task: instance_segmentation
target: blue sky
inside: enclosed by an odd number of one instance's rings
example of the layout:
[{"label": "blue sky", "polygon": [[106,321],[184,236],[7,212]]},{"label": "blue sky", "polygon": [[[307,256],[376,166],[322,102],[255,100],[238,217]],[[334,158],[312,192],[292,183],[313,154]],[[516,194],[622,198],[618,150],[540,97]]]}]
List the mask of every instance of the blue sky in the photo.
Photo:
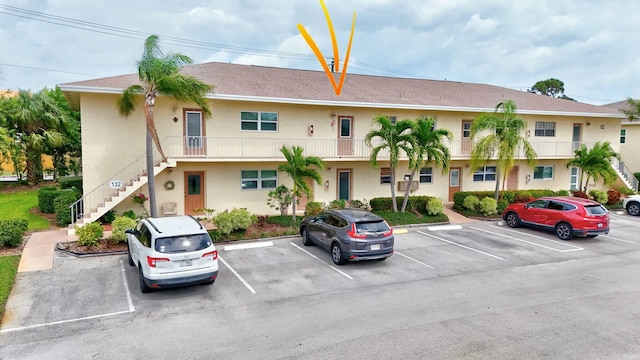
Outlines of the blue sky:
[{"label": "blue sky", "polygon": [[[335,28],[341,56],[345,55],[353,14],[357,16],[351,58],[347,72],[374,75],[409,77],[490,84],[525,91],[537,81],[552,78],[564,80],[566,95],[583,102],[601,104],[640,97],[640,58],[637,50],[640,40],[637,26],[640,2],[629,0],[596,1],[542,0],[520,0],[516,2],[504,0],[325,0]],[[198,63],[214,61],[316,70],[322,69],[295,25],[304,25],[325,55],[332,53],[329,33],[319,0],[150,1],[10,0],[0,0],[0,89],[39,89],[67,82],[133,73],[147,35],[159,34],[163,50],[184,53]]]}]

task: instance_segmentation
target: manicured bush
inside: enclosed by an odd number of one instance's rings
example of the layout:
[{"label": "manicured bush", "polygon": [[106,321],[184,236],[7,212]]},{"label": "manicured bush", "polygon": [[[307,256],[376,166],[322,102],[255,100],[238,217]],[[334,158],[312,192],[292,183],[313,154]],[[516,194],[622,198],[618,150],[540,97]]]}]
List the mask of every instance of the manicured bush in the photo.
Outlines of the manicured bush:
[{"label": "manicured bush", "polygon": [[284,185],[279,185],[276,189],[271,191],[267,194],[268,198],[267,203],[270,207],[280,211],[281,215],[287,215],[289,206],[291,205],[293,197],[291,189],[290,189]]},{"label": "manicured bush", "polygon": [[515,194],[513,203],[526,203],[534,199],[534,196],[527,192],[519,192]]},{"label": "manicured bush", "polygon": [[616,204],[620,201],[621,196],[621,192],[617,190],[613,189],[611,189],[607,191],[607,196],[608,200],[607,201],[607,205],[611,205]]},{"label": "manicured bush", "polygon": [[74,226],[76,236],[79,238],[77,242],[79,246],[95,246],[99,244],[99,240],[103,237],[103,230],[102,225],[96,222],[92,222],[81,226]]},{"label": "manicured bush", "polygon": [[392,210],[393,208],[392,202],[390,197],[385,197],[387,198],[375,198],[371,199],[369,203],[371,207],[372,211],[376,212],[377,211],[381,211]]},{"label": "manicured bush", "polygon": [[62,177],[58,179],[58,183],[59,183],[61,188],[64,189],[75,189],[78,193],[82,193],[82,177],[78,176],[72,176],[68,177]]},{"label": "manicured bush", "polygon": [[73,191],[62,191],[54,201],[54,208],[56,217],[56,221],[59,226],[66,226],[72,223],[71,215],[70,206],[78,200],[77,194]]},{"label": "manicured bush", "polygon": [[13,247],[17,247],[22,243],[24,235],[28,227],[28,223],[27,220],[19,218],[13,218],[15,219],[0,220],[0,246]]},{"label": "manicured bush", "polygon": [[369,204],[368,205],[366,198],[364,201],[356,200],[350,200],[348,206],[351,208],[356,208],[360,209],[369,210],[370,209]]},{"label": "manicured bush", "polygon": [[585,192],[579,191],[572,191],[572,196],[577,197],[588,199],[589,197]]},{"label": "manicured bush", "polygon": [[230,211],[226,210],[213,218],[214,223],[218,229],[219,233],[223,235],[227,235],[233,232],[243,232],[256,221],[256,216],[251,214],[246,208],[235,208]]},{"label": "manicured bush", "polygon": [[443,204],[442,202],[439,198],[433,197],[429,199],[425,208],[427,214],[430,215],[437,215],[443,212]]},{"label": "manicured bush", "polygon": [[620,189],[621,194],[628,196],[631,195],[636,194],[636,191],[633,190],[626,187],[624,187]]},{"label": "manicured bush", "polygon": [[640,180],[640,172],[634,172],[634,176],[639,182]]},{"label": "manicured bush", "polygon": [[480,200],[478,208],[481,213],[486,216],[490,216],[498,213],[497,208],[497,203],[494,198],[486,197],[481,200]]},{"label": "manicured bush", "polygon": [[498,201],[497,206],[497,212],[500,214],[502,214],[506,208],[509,204],[509,203],[506,199],[502,199]]},{"label": "manicured bush", "polygon": [[126,238],[125,230],[130,229],[135,227],[136,221],[128,217],[123,216],[117,217],[113,220],[112,225],[112,234],[109,239],[116,243],[125,242]]},{"label": "manicured bush", "polygon": [[334,200],[329,203],[328,208],[333,209],[344,209],[346,206],[346,201],[343,199],[336,199],[338,200]]},{"label": "manicured bush", "polygon": [[111,210],[108,210],[104,215],[100,217],[97,221],[102,224],[110,224],[115,220],[116,216],[115,211]]},{"label": "manicured bush", "polygon": [[306,216],[314,216],[320,214],[323,210],[324,212],[324,203],[320,202],[308,202],[306,206],[304,214]]},{"label": "manicured bush", "polygon": [[569,196],[572,194],[567,190],[559,190],[554,193],[555,196]]},{"label": "manicured bush", "polygon": [[473,195],[468,195],[464,200],[463,204],[465,209],[477,211],[480,201],[477,196]]},{"label": "manicured bush", "polygon": [[54,205],[54,201],[56,197],[60,194],[60,190],[54,186],[48,186],[38,189],[38,205],[41,212],[51,214],[55,212]]},{"label": "manicured bush", "polygon": [[128,210],[124,212],[122,216],[127,217],[133,220],[136,220],[137,218],[137,217],[136,213],[132,210]]},{"label": "manicured bush", "polygon": [[602,190],[594,189],[589,192],[590,197],[591,197],[596,201],[602,204],[606,204],[608,200],[608,197],[606,192]]}]

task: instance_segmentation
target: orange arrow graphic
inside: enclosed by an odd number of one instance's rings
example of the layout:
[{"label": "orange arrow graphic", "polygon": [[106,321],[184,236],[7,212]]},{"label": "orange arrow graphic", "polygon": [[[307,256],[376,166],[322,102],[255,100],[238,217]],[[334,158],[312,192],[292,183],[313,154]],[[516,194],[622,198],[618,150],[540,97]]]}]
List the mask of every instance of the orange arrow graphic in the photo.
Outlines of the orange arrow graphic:
[{"label": "orange arrow graphic", "polygon": [[[355,28],[356,14],[354,10],[351,32],[343,68],[341,72],[339,83],[337,85],[331,71],[325,61],[322,53],[312,38],[303,26],[300,24],[296,25],[301,34],[316,56],[324,70],[332,85],[337,96],[339,96],[343,86],[346,73]],[[323,1],[320,0],[327,22],[331,37],[334,56],[334,62],[335,66],[340,72],[339,61],[339,51],[335,34],[331,19],[328,11]]]}]

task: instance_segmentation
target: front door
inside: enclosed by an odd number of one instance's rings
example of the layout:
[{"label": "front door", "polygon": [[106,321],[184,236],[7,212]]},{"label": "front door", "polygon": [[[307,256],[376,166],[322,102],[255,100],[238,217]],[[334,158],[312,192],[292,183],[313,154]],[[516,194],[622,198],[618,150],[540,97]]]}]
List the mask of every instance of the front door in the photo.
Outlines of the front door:
[{"label": "front door", "polygon": [[508,177],[506,186],[507,190],[517,190],[518,188],[518,166],[514,166],[510,172]]},{"label": "front door", "polygon": [[581,124],[575,123],[573,125],[573,131],[572,142],[573,140],[572,146],[574,151],[578,149],[580,147],[581,141]]},{"label": "front door", "polygon": [[351,169],[338,169],[337,172],[338,193],[337,195],[338,199],[347,201],[351,200]]},{"label": "front door", "polygon": [[337,153],[338,151],[338,156],[349,156],[353,155],[353,123],[354,119],[353,116],[339,116],[339,124],[337,144],[338,146]]},{"label": "front door", "polygon": [[314,188],[315,180],[310,178],[306,178],[305,181],[309,186],[311,190],[311,194],[307,195],[303,193],[301,197],[298,199],[298,203],[296,206],[297,211],[303,210],[305,209],[308,202],[313,201],[314,197]]},{"label": "front door", "polygon": [[205,132],[204,121],[201,110],[192,110],[184,109],[184,124],[183,128],[184,144],[184,152],[186,156],[199,155],[203,155],[206,153],[205,149]]},{"label": "front door", "polygon": [[184,172],[184,181],[185,187],[184,191],[185,201],[185,209],[184,213],[187,215],[192,215],[201,214],[201,211],[196,211],[196,209],[204,209],[204,172]]},{"label": "front door", "polygon": [[462,120],[461,140],[461,155],[467,155],[471,154],[472,149],[471,132],[471,127],[472,121],[468,120]]},{"label": "front door", "polygon": [[459,167],[451,167],[449,173],[449,202],[454,202],[454,194],[461,191],[461,175],[462,169]]}]

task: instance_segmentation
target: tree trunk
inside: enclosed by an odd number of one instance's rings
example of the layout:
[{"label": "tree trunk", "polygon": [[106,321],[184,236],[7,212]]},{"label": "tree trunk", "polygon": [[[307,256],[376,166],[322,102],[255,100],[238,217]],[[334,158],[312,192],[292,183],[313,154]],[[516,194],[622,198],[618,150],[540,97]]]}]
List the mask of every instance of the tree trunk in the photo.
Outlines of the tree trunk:
[{"label": "tree trunk", "polygon": [[395,186],[394,188],[395,182],[395,167],[390,167],[390,181],[391,193],[393,210],[394,212],[398,212],[396,200]]},{"label": "tree trunk", "polygon": [[500,169],[497,165],[496,167],[496,182],[495,189],[494,198],[496,201],[497,202],[499,198],[500,182]]},{"label": "tree trunk", "polygon": [[[38,154],[28,153],[26,157],[26,162],[27,178],[29,185],[34,186],[38,181],[38,176],[37,163],[39,158]],[[40,179],[42,178],[40,175]]]},{"label": "tree trunk", "polygon": [[166,161],[166,156],[161,147],[160,141],[154,122],[154,111],[155,95],[151,94],[145,94],[145,115],[147,123],[148,129],[157,148],[161,156],[162,162]]},{"label": "tree trunk", "polygon": [[408,199],[410,194],[411,185],[415,174],[415,170],[413,170],[410,175],[409,183],[408,183],[406,191],[404,196],[403,203],[401,208],[401,212],[405,212],[407,203],[408,203]]},{"label": "tree trunk", "polygon": [[155,190],[154,162],[153,159],[153,141],[150,129],[147,123],[146,148],[146,165],[148,181],[149,200],[150,206],[150,217],[157,217],[156,195]]},{"label": "tree trunk", "polygon": [[296,203],[297,201],[296,190],[293,190],[292,199],[292,225],[295,225],[296,221]]}]

